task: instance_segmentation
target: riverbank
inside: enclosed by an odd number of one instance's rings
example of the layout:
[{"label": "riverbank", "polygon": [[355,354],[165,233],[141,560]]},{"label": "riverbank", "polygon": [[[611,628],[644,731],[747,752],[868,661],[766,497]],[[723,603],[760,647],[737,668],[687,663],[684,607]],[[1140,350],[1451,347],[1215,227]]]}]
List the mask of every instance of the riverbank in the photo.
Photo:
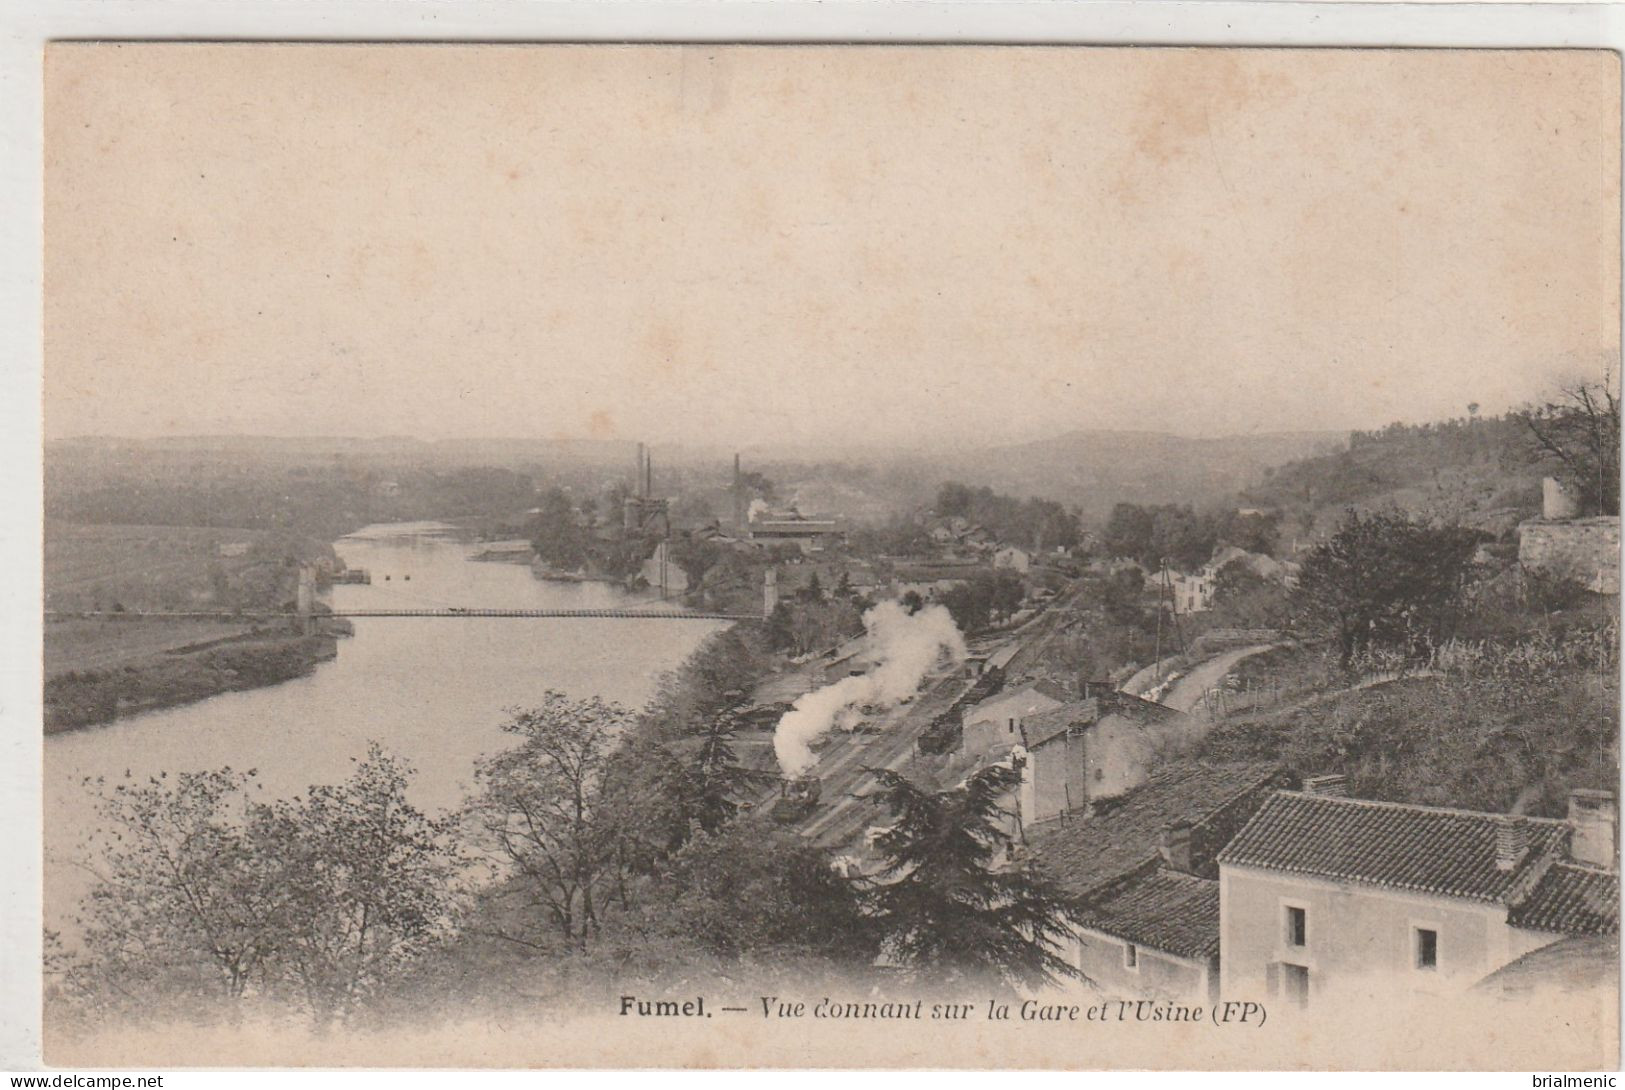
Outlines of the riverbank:
[{"label": "riverbank", "polygon": [[48,735],[110,723],[120,717],[196,702],[219,694],[275,684],[308,674],[320,663],[337,657],[337,636],[349,633],[347,623],[328,621],[326,631],[316,634],[249,632],[203,642],[111,668],[69,671],[46,679],[44,690],[44,731]]}]

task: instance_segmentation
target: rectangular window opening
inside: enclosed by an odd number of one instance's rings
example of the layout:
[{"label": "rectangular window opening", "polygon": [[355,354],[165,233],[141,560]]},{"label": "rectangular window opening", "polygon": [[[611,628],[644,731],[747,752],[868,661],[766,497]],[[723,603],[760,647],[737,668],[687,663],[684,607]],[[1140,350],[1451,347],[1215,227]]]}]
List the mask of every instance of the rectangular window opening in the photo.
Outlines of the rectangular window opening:
[{"label": "rectangular window opening", "polygon": [[1293,964],[1282,964],[1282,991],[1285,999],[1298,1007],[1307,1006],[1309,991],[1309,971],[1307,967]]},{"label": "rectangular window opening", "polygon": [[1415,965],[1418,970],[1431,970],[1437,968],[1438,945],[1437,941],[1438,937],[1436,930],[1419,928],[1415,932]]},{"label": "rectangular window opening", "polygon": [[1132,969],[1137,969],[1138,965],[1138,961],[1137,948],[1135,944],[1130,943],[1125,945],[1124,952],[1124,962],[1125,968]]},{"label": "rectangular window opening", "polygon": [[1286,944],[1293,947],[1302,947],[1306,945],[1307,936],[1306,915],[1306,909],[1288,906],[1286,910],[1285,917]]}]

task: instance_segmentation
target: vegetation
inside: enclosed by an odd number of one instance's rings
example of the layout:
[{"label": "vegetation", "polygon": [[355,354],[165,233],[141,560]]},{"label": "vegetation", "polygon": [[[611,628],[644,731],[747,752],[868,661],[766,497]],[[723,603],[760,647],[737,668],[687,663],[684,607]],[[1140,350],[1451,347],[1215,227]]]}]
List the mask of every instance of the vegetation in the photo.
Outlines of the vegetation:
[{"label": "vegetation", "polygon": [[149,1013],[184,1001],[200,1016],[223,1011],[233,1017],[244,998],[263,999],[304,1010],[318,1027],[346,1019],[447,930],[453,920],[456,855],[443,822],[428,819],[405,800],[409,768],[373,745],[347,782],[312,789],[304,796],[266,804],[258,799],[255,773],[224,770],[101,786],[100,811],[108,825],[95,845],[100,877],[85,904],[83,954],[57,958],[56,996],[86,1018]]},{"label": "vegetation", "polygon": [[1564,388],[1556,399],[1513,415],[1529,432],[1531,460],[1555,473],[1571,487],[1579,501],[1581,515],[1619,515],[1620,482],[1620,400],[1609,377],[1599,384],[1579,383]]},{"label": "vegetation", "polygon": [[1358,654],[1374,647],[1394,648],[1413,654],[1441,645],[1452,633],[1453,608],[1459,599],[1469,560],[1484,535],[1458,527],[1429,525],[1396,512],[1366,514],[1350,509],[1333,537],[1310,552],[1303,562],[1293,600],[1304,630],[1334,639],[1344,667]]},{"label": "vegetation", "polygon": [[1052,500],[1033,498],[1022,500],[996,493],[986,486],[976,487],[950,481],[939,487],[934,507],[936,515],[943,518],[960,517],[987,530],[1000,542],[1018,545],[1040,552],[1051,551],[1058,546],[1070,548],[1080,540],[1077,516]]},{"label": "vegetation", "polygon": [[1025,598],[1026,590],[1023,580],[1013,571],[1000,569],[989,572],[979,572],[968,580],[953,587],[939,597],[940,603],[947,609],[962,632],[971,633],[983,630],[995,620],[1002,620],[1014,612]]},{"label": "vegetation", "polygon": [[877,797],[889,812],[893,823],[873,840],[884,861],[869,893],[870,912],[887,958],[916,980],[933,984],[964,982],[998,983],[1015,988],[1033,988],[1080,976],[1059,954],[1069,933],[1063,893],[1028,864],[1007,861],[1009,816],[1004,801],[1020,785],[1020,772],[995,765],[973,774],[960,789],[928,792],[894,771],[871,770],[882,787]]},{"label": "vegetation", "polygon": [[[1478,641],[1446,644],[1422,668],[1429,672],[1387,684],[1297,700],[1287,706],[1236,719],[1208,735],[1197,755],[1212,760],[1275,759],[1303,772],[1338,771],[1348,775],[1351,795],[1496,812],[1512,810],[1545,816],[1563,817],[1567,790],[1581,786],[1610,787],[1617,782],[1618,667],[1616,658],[1617,622],[1612,619],[1553,629],[1509,645]],[[1362,667],[1383,670],[1396,664],[1380,657]]]},{"label": "vegetation", "polygon": [[168,654],[152,662],[101,669],[71,670],[47,678],[44,687],[44,731],[52,733],[109,722],[120,715],[192,702],[218,693],[273,684],[308,674],[316,664],[337,654],[334,636],[274,633],[248,635],[186,654]]},{"label": "vegetation", "polygon": [[1272,513],[1236,510],[1198,514],[1188,505],[1163,505],[1146,507],[1130,503],[1116,504],[1102,533],[1102,545],[1108,556],[1134,559],[1150,570],[1160,568],[1165,559],[1175,569],[1191,571],[1205,564],[1219,546],[1232,545],[1255,553],[1274,554],[1278,540],[1278,517]]}]

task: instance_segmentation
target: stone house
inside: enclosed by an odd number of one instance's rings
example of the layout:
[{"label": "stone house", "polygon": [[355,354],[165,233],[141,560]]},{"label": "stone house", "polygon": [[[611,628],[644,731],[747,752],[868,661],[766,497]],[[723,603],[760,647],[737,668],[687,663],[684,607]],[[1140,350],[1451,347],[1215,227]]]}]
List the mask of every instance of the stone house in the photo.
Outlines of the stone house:
[{"label": "stone house", "polygon": [[966,709],[963,715],[962,749],[965,754],[985,759],[1001,757],[1024,744],[1022,724],[1030,717],[1066,704],[1073,698],[1064,687],[1050,681],[1041,679],[1003,691]]},{"label": "stone house", "polygon": [[1145,781],[1164,743],[1192,729],[1190,717],[1162,705],[1102,686],[1087,698],[1029,716],[1021,724],[1022,741],[1028,756],[1021,799],[1021,814],[1025,824],[1037,824],[1102,799],[1120,795]]},{"label": "stone house", "polygon": [[1340,775],[1311,778],[1303,792],[1278,791],[1218,855],[1223,995],[1304,1005],[1402,991],[1445,996],[1475,984],[1502,968],[1569,935],[1618,934],[1617,809],[1610,796],[1584,792],[1572,800],[1569,822],[1345,798]]},{"label": "stone house", "polygon": [[1029,851],[1050,871],[1073,900],[1073,934],[1064,955],[1105,994],[1210,1003],[1220,982],[1220,902],[1215,855],[1276,789],[1296,783],[1289,774],[1271,763],[1199,764],[1187,762],[1166,766],[1138,787],[1083,817],[1081,811],[1027,832]]}]

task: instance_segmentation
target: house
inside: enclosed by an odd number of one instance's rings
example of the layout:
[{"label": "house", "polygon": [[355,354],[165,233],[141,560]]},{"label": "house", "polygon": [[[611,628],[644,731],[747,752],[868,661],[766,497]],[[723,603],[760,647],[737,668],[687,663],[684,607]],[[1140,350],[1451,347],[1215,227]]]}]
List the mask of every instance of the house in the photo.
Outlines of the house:
[{"label": "house", "polygon": [[1145,781],[1162,745],[1190,729],[1191,718],[1168,707],[1100,686],[1088,698],[1025,717],[1019,728],[1028,757],[1020,801],[1023,823],[1035,824],[1090,805],[1095,800],[1120,795]]},{"label": "house", "polygon": [[1187,614],[1207,611],[1211,606],[1217,583],[1215,576],[1205,569],[1195,574],[1172,571],[1166,573],[1168,591],[1172,598],[1173,609],[1177,613]]},{"label": "house", "polygon": [[994,554],[992,566],[996,569],[1011,570],[1025,575],[1032,567],[1032,557],[1030,553],[1018,547],[1008,546],[997,550]]},{"label": "house", "polygon": [[846,521],[839,517],[809,516],[793,511],[766,513],[759,518],[752,518],[745,527],[750,541],[759,546],[794,544],[806,552],[816,552],[845,543],[847,532]]},{"label": "house", "polygon": [[966,709],[963,716],[962,749],[968,755],[985,758],[1001,756],[1024,744],[1022,725],[1027,718],[1067,703],[1073,698],[1063,687],[1049,680],[1039,680],[1003,691]]},{"label": "house", "polygon": [[1073,935],[1064,955],[1105,994],[1210,1002],[1220,980],[1220,903],[1215,854],[1277,789],[1297,782],[1277,765],[1262,763],[1214,764],[1180,763],[1166,766],[1140,786],[1085,817],[1074,817],[1026,830],[1029,851],[1052,874],[1072,900]]},{"label": "house", "polygon": [[1307,780],[1304,792],[1277,791],[1218,857],[1221,910],[1222,992],[1228,997],[1255,997],[1305,1005],[1341,995],[1405,991],[1445,995],[1468,987],[1528,955],[1574,935],[1618,935],[1617,806],[1610,795],[1583,792],[1571,800],[1569,822],[1347,798],[1339,775]]}]

